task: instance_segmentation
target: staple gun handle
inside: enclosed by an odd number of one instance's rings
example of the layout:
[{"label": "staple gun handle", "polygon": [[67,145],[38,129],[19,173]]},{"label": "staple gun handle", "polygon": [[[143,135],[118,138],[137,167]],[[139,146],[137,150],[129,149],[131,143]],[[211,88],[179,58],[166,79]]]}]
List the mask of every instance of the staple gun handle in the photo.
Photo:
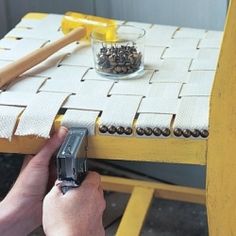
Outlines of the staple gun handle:
[{"label": "staple gun handle", "polygon": [[11,63],[5,67],[1,69],[0,70],[0,88],[9,83],[15,80],[17,80],[18,76],[30,69],[36,65],[37,65],[62,48],[71,43],[79,40],[84,37],[86,33],[86,29],[84,27],[80,27],[80,28],[75,29],[63,37],[54,42],[51,43],[45,46],[34,51],[18,60]]}]

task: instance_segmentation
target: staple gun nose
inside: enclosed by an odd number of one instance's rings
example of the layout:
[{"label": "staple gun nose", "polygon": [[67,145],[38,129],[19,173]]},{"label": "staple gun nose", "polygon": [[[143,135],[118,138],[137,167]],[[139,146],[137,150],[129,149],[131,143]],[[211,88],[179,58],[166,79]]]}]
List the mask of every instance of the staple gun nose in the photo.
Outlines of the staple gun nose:
[{"label": "staple gun nose", "polygon": [[57,155],[57,176],[58,180],[62,181],[61,184],[61,189],[64,194],[69,190],[80,186],[86,175],[87,171],[87,147],[88,143],[87,139],[88,131],[86,128],[78,128],[74,127],[69,129],[68,133],[62,145],[61,146]]}]

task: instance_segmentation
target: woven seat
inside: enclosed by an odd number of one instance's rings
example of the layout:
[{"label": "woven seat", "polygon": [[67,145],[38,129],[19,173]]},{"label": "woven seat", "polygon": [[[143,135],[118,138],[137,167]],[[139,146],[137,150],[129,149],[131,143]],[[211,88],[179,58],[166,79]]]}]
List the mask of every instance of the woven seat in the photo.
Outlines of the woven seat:
[{"label": "woven seat", "polygon": [[[219,51],[222,32],[217,32],[186,28],[147,24],[143,24],[146,31],[145,56],[145,74],[141,78],[130,80],[109,80],[94,73],[92,50],[88,42],[75,43],[61,50],[41,65],[36,67],[23,76],[21,81],[14,84],[10,84],[0,96],[0,106],[12,106],[7,109],[15,110],[15,106],[24,108],[15,132],[18,136],[31,135],[48,138],[54,118],[60,113],[59,108],[66,108],[65,116],[61,123],[88,127],[91,135],[102,135],[135,136],[145,138],[161,138],[166,137],[183,138],[207,138],[208,131],[209,98],[213,82]],[[62,16],[50,14],[40,19],[31,19],[25,18],[0,41],[0,66],[18,59],[31,51],[46,45],[62,35],[59,30]],[[0,137],[11,139],[16,124],[12,123],[7,126],[3,121]],[[123,22],[123,24],[129,24],[140,27],[140,23],[130,22]],[[17,114],[13,112],[15,116],[11,118],[16,121]],[[98,128],[96,130],[96,122],[99,117]],[[44,119],[44,123],[39,123],[40,118]],[[30,116],[30,123],[26,118]],[[12,40],[13,36],[18,40]],[[178,132],[174,133],[175,128]],[[129,132],[125,132],[128,128]]]},{"label": "woven seat", "polygon": [[[130,80],[110,80],[97,74],[94,69],[92,51],[90,44],[82,41],[68,46],[59,51],[44,62],[23,74],[18,82],[13,83],[0,90],[0,152],[31,153],[36,153],[44,143],[51,133],[61,125],[68,127],[79,126],[88,128],[89,132],[88,156],[96,158],[162,162],[206,165],[211,168],[218,165],[211,159],[216,153],[213,149],[213,144],[219,143],[219,138],[216,134],[217,129],[210,114],[217,113],[213,103],[213,109],[211,113],[210,99],[215,97],[222,80],[218,79],[212,92],[216,69],[221,46],[223,32],[188,28],[123,21],[119,23],[140,26],[146,29],[145,54],[145,72],[142,77]],[[61,15],[49,14],[38,14],[30,13],[0,41],[0,68],[32,51],[54,41],[62,36],[60,29]],[[105,188],[115,190],[122,184],[125,192],[134,190],[130,205],[132,212],[134,202],[146,193],[147,203],[141,213],[145,215],[150,204],[153,194],[163,194],[167,198],[201,203],[205,203],[205,191],[181,188],[174,189],[175,194],[170,194],[170,190],[163,186],[150,185],[146,183],[123,183],[103,178]],[[213,236],[218,229],[211,221],[214,210],[212,205],[208,206],[209,214],[210,232]],[[208,179],[216,178],[216,170],[208,169]],[[227,37],[224,43],[226,51],[230,51],[227,47],[233,44]],[[218,191],[216,195],[218,203],[223,198]],[[210,198],[214,198],[214,193],[207,188]],[[218,77],[224,76],[225,71],[218,73]],[[235,73],[231,66],[227,73]],[[235,17],[233,10],[228,13]],[[217,138],[208,138],[209,134]],[[217,184],[213,184],[212,188],[216,188]],[[235,213],[230,218],[235,219]],[[125,229],[127,224],[121,224]],[[217,214],[222,211],[219,207]],[[127,213],[124,219],[128,219]]]}]

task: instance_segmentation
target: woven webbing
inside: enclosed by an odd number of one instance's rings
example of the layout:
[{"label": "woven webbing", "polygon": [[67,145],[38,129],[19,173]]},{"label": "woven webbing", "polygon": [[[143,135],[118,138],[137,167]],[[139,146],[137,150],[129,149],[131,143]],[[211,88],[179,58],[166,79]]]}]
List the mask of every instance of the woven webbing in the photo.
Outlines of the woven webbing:
[{"label": "woven webbing", "polygon": [[[15,127],[17,135],[35,135],[45,137],[49,137],[50,130],[55,116],[61,112],[65,115],[62,124],[69,127],[73,125],[87,127],[92,135],[125,135],[147,138],[172,137],[179,138],[206,138],[208,134],[209,100],[213,83],[218,57],[222,32],[145,23],[127,22],[120,21],[121,24],[128,24],[144,28],[146,32],[145,49],[145,74],[140,78],[129,80],[110,80],[96,73],[94,69],[92,49],[88,42],[74,43],[59,51],[44,62],[27,72],[17,83],[11,84],[0,93],[0,106],[5,108],[0,110],[0,117],[7,117],[6,109],[13,111],[10,125],[4,126],[4,122],[0,119],[0,127],[4,127],[4,133],[1,137],[10,138]],[[41,20],[24,19],[0,41],[0,68],[33,50],[44,46],[62,36],[60,29],[61,15],[50,14]],[[18,125],[17,117],[22,112]],[[18,106],[23,108],[12,109]]]}]

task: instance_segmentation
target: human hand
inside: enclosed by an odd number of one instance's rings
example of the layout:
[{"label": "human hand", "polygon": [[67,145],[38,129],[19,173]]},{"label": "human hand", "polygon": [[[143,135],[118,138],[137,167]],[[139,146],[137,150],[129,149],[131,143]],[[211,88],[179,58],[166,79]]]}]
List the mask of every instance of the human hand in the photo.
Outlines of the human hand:
[{"label": "human hand", "polygon": [[74,236],[89,236],[93,235],[100,236],[104,236],[105,234],[104,228],[102,222],[102,218],[103,212],[105,208],[105,201],[103,195],[103,191],[101,185],[101,181],[100,177],[97,173],[93,172],[89,172],[80,187],[72,189],[67,192],[63,195],[60,188],[60,184],[56,184],[52,189],[46,196],[43,203],[43,225],[44,231],[47,236],[55,236],[59,235]]},{"label": "human hand", "polygon": [[57,133],[55,133],[51,139],[49,139],[45,145],[37,155],[33,156],[27,156],[24,161],[22,167],[21,171],[13,187],[10,191],[6,197],[0,204],[0,235],[8,235],[12,236],[17,235],[27,235],[33,230],[41,224],[42,220],[42,201],[46,193],[48,183],[49,179],[49,164],[54,152],[59,148],[63,141],[67,132],[66,128],[62,127]]}]

